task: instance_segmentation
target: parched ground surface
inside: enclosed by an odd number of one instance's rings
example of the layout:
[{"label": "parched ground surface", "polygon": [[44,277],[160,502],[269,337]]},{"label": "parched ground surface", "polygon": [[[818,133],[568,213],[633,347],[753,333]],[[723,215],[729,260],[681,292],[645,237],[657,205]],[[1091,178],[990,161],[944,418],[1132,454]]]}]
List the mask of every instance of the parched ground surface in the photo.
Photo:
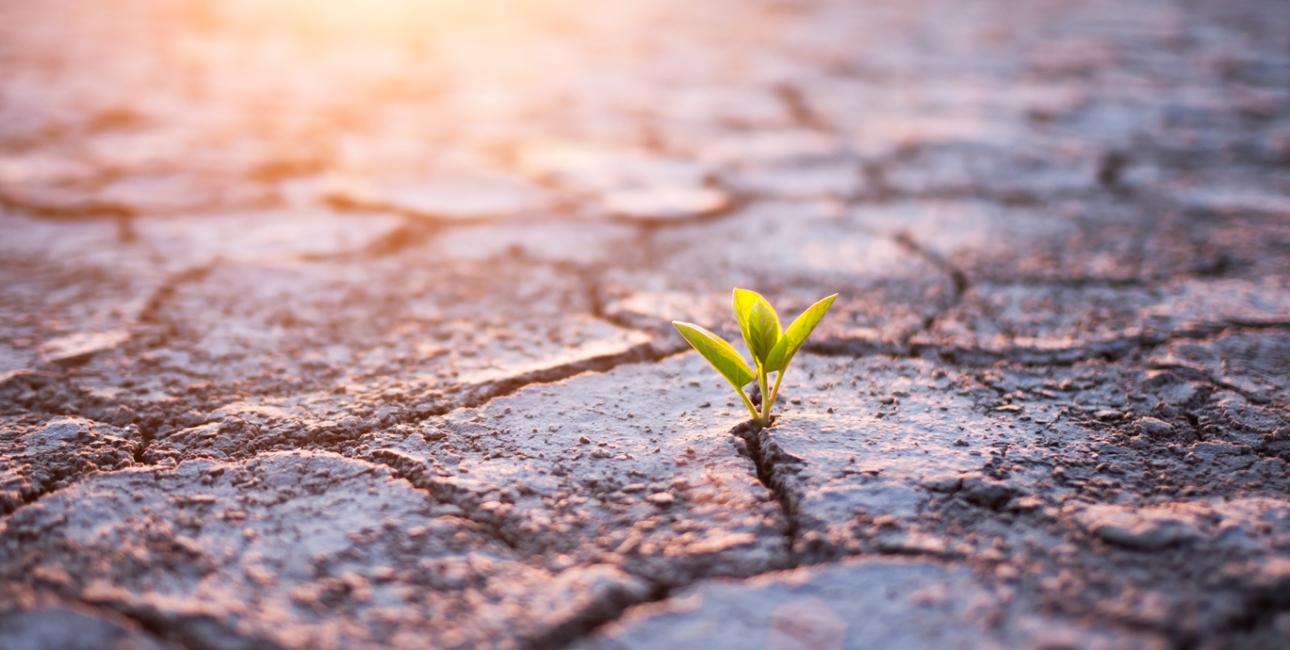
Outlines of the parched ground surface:
[{"label": "parched ground surface", "polygon": [[[1290,635],[1290,4],[1273,0],[1103,2],[556,1],[462,2],[45,0],[0,2],[0,648],[332,649],[337,648],[723,649],[960,648],[1285,649]],[[755,431],[735,396],[667,325],[680,317],[736,337],[727,301],[734,285],[759,290],[788,313],[834,291],[841,297],[788,374],[773,428]]]}]

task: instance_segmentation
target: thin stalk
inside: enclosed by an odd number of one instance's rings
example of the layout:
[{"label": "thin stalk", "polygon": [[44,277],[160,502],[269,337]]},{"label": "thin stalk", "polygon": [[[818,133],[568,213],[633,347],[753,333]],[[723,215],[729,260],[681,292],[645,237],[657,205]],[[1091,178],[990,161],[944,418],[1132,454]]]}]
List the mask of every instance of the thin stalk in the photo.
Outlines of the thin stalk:
[{"label": "thin stalk", "polygon": [[[778,370],[774,386],[770,394],[769,402],[764,401],[763,404],[768,404],[773,405],[777,397],[786,369]],[[769,415],[769,409],[765,412]],[[765,396],[763,393],[763,400],[765,400]]]},{"label": "thin stalk", "polygon": [[735,386],[736,391],[742,399],[746,407],[751,414],[755,422],[762,424],[760,417],[755,407],[751,401],[740,386]]},{"label": "thin stalk", "polygon": [[767,374],[760,360],[757,365],[758,377],[759,384],[762,400],[762,411],[759,418],[759,424],[766,426],[769,422],[769,415],[771,402],[767,400],[769,394],[768,389],[768,379]]}]

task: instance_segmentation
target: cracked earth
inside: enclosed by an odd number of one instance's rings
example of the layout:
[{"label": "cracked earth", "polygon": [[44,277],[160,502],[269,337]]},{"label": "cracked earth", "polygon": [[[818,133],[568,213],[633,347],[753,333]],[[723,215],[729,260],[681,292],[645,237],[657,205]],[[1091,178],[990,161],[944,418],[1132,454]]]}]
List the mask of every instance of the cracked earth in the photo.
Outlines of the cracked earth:
[{"label": "cracked earth", "polygon": [[[386,648],[642,649],[1083,648],[1211,650],[1290,647],[1290,4],[1268,1],[846,3],[821,0],[403,2],[55,0],[0,3],[0,647],[19,649],[307,650]],[[755,289],[792,314],[830,292],[841,296],[787,374],[772,428],[753,428],[738,398],[668,325],[682,318],[737,338],[728,298],[733,286]]]}]

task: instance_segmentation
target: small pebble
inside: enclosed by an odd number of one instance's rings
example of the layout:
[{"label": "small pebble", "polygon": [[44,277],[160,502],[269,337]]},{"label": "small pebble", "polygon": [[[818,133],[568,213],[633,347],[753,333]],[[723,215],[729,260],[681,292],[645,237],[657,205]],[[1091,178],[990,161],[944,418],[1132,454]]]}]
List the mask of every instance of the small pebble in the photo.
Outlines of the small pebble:
[{"label": "small pebble", "polygon": [[1136,425],[1139,432],[1144,433],[1152,437],[1162,438],[1171,436],[1174,431],[1173,426],[1162,420],[1151,417],[1144,417],[1136,420]]},{"label": "small pebble", "polygon": [[649,495],[646,499],[648,502],[658,507],[667,507],[672,505],[675,501],[675,497],[671,494],[667,492],[659,492],[654,494]]}]

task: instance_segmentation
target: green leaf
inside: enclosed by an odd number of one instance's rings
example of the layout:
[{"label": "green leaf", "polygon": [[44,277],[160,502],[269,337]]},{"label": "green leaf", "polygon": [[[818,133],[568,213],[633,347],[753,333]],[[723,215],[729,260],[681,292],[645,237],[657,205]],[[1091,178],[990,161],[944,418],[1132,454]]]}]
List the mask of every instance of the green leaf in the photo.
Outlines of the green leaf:
[{"label": "green leaf", "polygon": [[754,292],[742,289],[736,288],[733,291],[732,306],[745,341],[749,338],[748,322],[753,306],[761,296]]},{"label": "green leaf", "polygon": [[745,361],[729,343],[702,327],[689,323],[673,321],[673,325],[688,342],[725,378],[739,391],[756,377]]},{"label": "green leaf", "polygon": [[772,351],[764,365],[766,372],[778,371],[783,373],[797,352],[832,305],[838,294],[834,294],[819,301],[807,309],[791,324]]},{"label": "green leaf", "polygon": [[733,295],[733,308],[740,324],[741,332],[750,352],[763,367],[769,355],[779,341],[783,331],[775,310],[765,298],[754,292],[735,288]]}]

